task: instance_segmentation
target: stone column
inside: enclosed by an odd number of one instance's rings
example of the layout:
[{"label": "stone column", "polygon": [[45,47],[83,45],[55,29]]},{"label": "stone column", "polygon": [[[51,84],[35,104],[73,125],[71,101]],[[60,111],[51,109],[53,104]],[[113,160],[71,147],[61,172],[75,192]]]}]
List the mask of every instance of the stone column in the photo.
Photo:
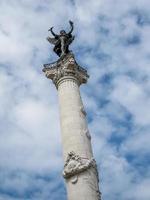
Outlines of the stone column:
[{"label": "stone column", "polygon": [[48,78],[52,79],[58,91],[60,110],[61,129],[62,135],[63,148],[64,166],[63,175],[66,181],[68,200],[101,200],[99,189],[98,182],[98,175],[96,163],[93,157],[92,149],[91,144],[91,137],[88,128],[86,118],[86,114],[81,98],[79,88],[80,84],[86,83],[88,78],[87,71],[80,67],[76,62],[74,58],[73,54],[70,53],[63,58],[59,60],[54,64],[47,65],[43,70]]}]

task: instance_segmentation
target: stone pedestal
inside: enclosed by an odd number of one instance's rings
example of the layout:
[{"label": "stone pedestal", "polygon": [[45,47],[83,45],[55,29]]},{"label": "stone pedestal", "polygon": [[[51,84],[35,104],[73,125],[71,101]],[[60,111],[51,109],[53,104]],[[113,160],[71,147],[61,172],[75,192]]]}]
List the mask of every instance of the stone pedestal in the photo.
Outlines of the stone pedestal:
[{"label": "stone pedestal", "polygon": [[79,87],[82,83],[86,83],[88,78],[87,71],[81,67],[77,64],[72,53],[68,53],[64,58],[62,58],[55,63],[45,65],[43,70],[47,78],[51,79],[55,85],[58,90],[60,110],[61,127],[63,147],[64,166],[63,175],[66,180],[68,200],[101,200],[99,189],[98,182],[98,175],[96,163],[93,157],[92,149],[91,144],[91,137],[88,128],[86,118],[86,112],[83,105],[80,94]]}]

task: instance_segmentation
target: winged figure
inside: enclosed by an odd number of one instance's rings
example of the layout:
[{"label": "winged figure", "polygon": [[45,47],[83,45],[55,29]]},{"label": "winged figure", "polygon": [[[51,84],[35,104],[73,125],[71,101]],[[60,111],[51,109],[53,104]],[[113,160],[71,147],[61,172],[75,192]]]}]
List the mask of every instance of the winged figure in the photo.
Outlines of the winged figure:
[{"label": "winged figure", "polygon": [[50,43],[54,45],[54,49],[53,49],[56,54],[60,57],[64,56],[65,55],[70,52],[69,50],[69,46],[72,42],[74,40],[75,36],[72,35],[72,34],[74,27],[73,23],[74,22],[70,21],[69,22],[71,28],[69,32],[67,34],[65,30],[61,30],[59,34],[54,33],[53,28],[52,26],[48,31],[50,31],[53,36],[54,36],[53,38],[49,37],[47,37],[47,39]]}]

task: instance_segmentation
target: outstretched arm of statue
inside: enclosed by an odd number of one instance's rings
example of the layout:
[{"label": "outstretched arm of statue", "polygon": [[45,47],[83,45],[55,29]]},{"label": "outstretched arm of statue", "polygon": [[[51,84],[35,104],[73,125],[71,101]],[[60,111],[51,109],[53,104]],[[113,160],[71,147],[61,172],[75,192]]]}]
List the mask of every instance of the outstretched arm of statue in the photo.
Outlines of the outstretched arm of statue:
[{"label": "outstretched arm of statue", "polygon": [[53,27],[52,27],[47,31],[51,31],[52,35],[55,37],[59,36],[53,32]]},{"label": "outstretched arm of statue", "polygon": [[68,33],[69,34],[71,34],[73,32],[74,26],[72,21],[69,21],[69,22],[71,29]]}]

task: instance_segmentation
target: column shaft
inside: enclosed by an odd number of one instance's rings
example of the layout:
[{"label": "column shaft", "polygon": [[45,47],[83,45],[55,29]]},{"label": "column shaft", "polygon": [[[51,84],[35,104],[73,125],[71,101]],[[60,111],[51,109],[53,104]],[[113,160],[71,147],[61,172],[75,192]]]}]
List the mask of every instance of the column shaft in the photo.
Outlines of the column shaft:
[{"label": "column shaft", "polygon": [[98,175],[96,163],[93,157],[92,149],[91,144],[91,137],[88,128],[86,118],[86,114],[81,98],[79,89],[79,85],[86,83],[89,77],[85,69],[78,65],[72,53],[68,53],[67,55],[62,58],[60,58],[57,62],[46,65],[43,70],[45,73],[46,77],[52,80],[58,90],[59,101],[60,111],[61,129],[63,150],[64,166],[63,175],[66,181],[68,200],[101,200],[98,183]]},{"label": "column shaft", "polygon": [[66,77],[61,80],[60,80],[58,88],[59,101],[60,109],[60,114],[61,128],[62,134],[63,148],[64,160],[66,160],[68,153],[72,151],[76,152],[80,156],[89,158],[93,157],[89,138],[87,137],[87,133],[88,131],[84,108],[82,102],[79,91],[79,88],[77,80],[73,77]]},{"label": "column shaft", "polygon": [[[86,115],[81,98],[79,88],[78,81],[75,77],[71,76],[65,76],[59,80],[58,86],[58,90],[60,110],[61,127],[62,135],[63,150],[64,162],[66,162],[69,153],[73,151],[83,160],[87,161],[93,158],[93,155],[91,145],[90,136],[87,125],[86,119]],[[76,175],[69,177],[71,178],[66,179],[68,198],[68,200],[96,200],[100,199],[98,185],[98,180],[97,171],[95,167],[89,167],[88,169],[84,170],[80,173],[74,174]],[[77,164],[71,161],[70,168]]]}]

